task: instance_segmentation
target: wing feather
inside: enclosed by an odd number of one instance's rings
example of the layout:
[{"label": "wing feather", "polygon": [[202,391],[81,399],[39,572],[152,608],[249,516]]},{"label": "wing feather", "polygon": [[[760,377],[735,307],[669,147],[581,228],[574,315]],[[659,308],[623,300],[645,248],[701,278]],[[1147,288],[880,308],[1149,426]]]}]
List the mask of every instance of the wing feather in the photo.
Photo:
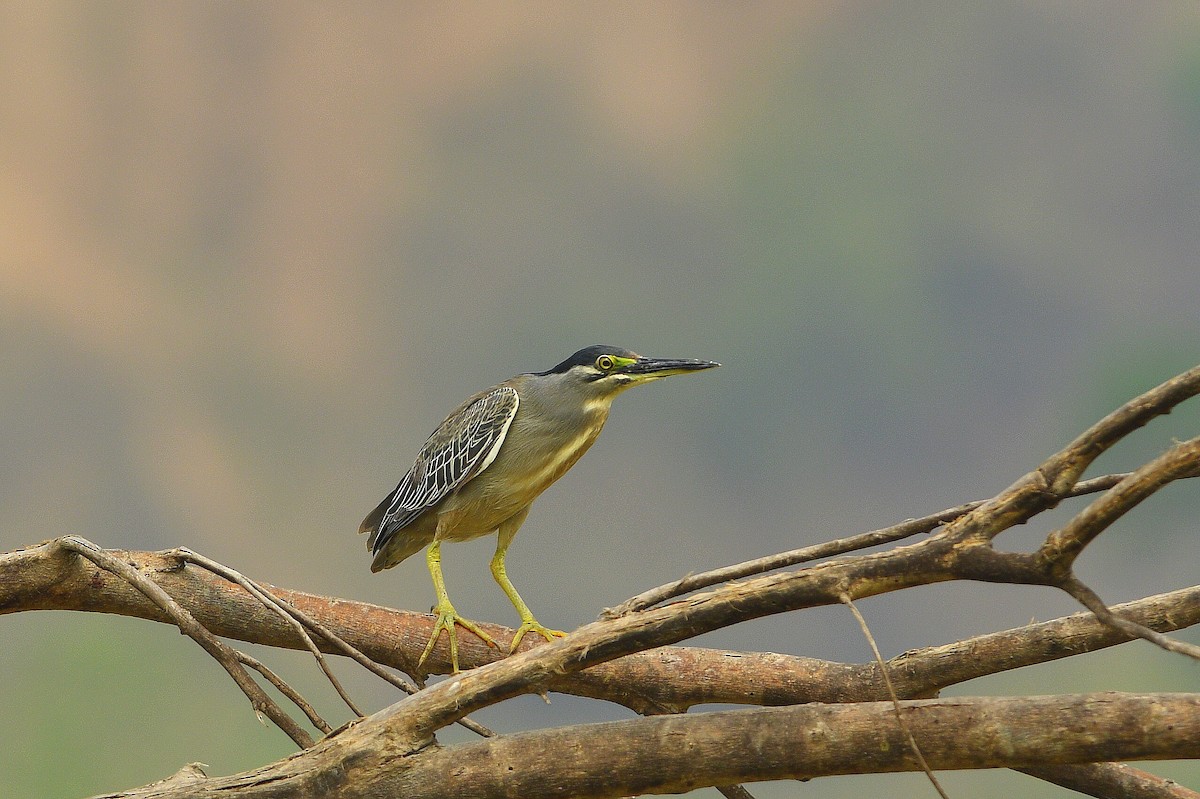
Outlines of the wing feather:
[{"label": "wing feather", "polygon": [[486,468],[495,457],[517,411],[519,400],[516,390],[509,386],[500,386],[470,398],[444,421],[425,443],[412,467],[385,501],[386,509],[367,543],[372,552],[377,553],[385,547],[394,534]]}]

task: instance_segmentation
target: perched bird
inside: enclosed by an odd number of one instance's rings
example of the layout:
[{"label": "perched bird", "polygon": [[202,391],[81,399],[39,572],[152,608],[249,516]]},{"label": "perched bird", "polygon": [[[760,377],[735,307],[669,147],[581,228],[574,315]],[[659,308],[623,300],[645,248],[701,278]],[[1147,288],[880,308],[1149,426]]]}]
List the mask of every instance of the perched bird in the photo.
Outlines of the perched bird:
[{"label": "perched bird", "polygon": [[456,624],[462,626],[495,648],[495,642],[474,623],[458,614],[448,598],[442,575],[440,547],[443,541],[465,541],[498,531],[498,543],[490,565],[492,574],[522,619],[509,650],[513,652],[526,633],[533,632],[549,640],[566,634],[539,624],[506,575],[505,554],[536,498],[574,465],[596,439],[606,421],[612,400],[625,389],[665,377],[719,366],[711,361],[645,358],[622,348],[600,345],[583,348],[548,371],[518,375],[467,399],[433,432],[396,488],[363,520],[358,532],[369,533],[367,547],[373,554],[372,573],[395,566],[424,547],[437,598],[435,629],[418,662],[418,670],[429,656],[442,630],[447,631],[453,670],[458,671]]}]

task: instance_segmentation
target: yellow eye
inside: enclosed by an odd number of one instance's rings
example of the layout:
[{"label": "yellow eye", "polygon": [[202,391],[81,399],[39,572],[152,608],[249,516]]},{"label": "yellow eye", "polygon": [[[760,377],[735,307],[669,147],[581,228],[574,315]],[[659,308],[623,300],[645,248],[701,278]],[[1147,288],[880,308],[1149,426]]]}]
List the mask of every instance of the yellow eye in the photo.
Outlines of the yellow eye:
[{"label": "yellow eye", "polygon": [[613,368],[615,364],[615,362],[612,356],[606,354],[598,357],[595,362],[597,369],[607,372]]}]

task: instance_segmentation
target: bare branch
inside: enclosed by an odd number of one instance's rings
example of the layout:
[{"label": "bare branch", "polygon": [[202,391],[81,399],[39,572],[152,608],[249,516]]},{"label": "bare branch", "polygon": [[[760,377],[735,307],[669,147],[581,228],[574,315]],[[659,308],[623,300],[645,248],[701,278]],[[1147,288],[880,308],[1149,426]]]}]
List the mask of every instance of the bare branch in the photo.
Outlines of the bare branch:
[{"label": "bare branch", "polygon": [[1064,498],[1095,459],[1122,438],[1160,415],[1167,414],[1180,403],[1200,393],[1200,366],[1196,366],[1124,404],[1078,436],[1064,448],[1044,461],[1037,469],[1023,476],[998,495],[951,523],[945,533],[961,540],[989,541],[1007,529],[1027,521],[1034,515],[1055,506]]},{"label": "bare branch", "polygon": [[334,729],[317,713],[314,707],[272,670],[260,661],[246,653],[237,650],[233,650],[238,661],[260,673],[269,682],[303,712],[312,724],[324,734],[329,735]]},{"label": "bare branch", "polygon": [[[616,618],[657,605],[666,600],[721,583],[824,558],[833,557],[900,540],[931,531],[960,517],[983,504],[988,500],[977,500],[884,528],[789,551],[684,577],[641,593],[613,608],[604,610],[600,619]],[[1129,475],[1122,473],[1102,476],[1078,483],[1065,496],[1076,497],[1110,489]]]},{"label": "bare branch", "polygon": [[1060,493],[1076,482],[1086,469],[1097,457],[1123,438],[1158,416],[1170,413],[1176,406],[1200,392],[1200,365],[1166,381],[1158,386],[1127,402],[1097,422],[1074,439],[1068,446],[1044,463],[1039,469],[1049,479],[1051,492]]},{"label": "bare branch", "polygon": [[268,609],[275,613],[292,628],[308,650],[313,654],[319,666],[339,696],[356,716],[361,717],[365,715],[356,706],[332,671],[322,653],[305,629],[304,625],[270,593],[237,571],[186,548],[179,548],[167,554],[177,557],[186,563],[191,563],[211,571],[240,586],[252,595]]},{"label": "bare branch", "polygon": [[1129,475],[1071,519],[1064,527],[1049,534],[1037,554],[1038,558],[1053,565],[1053,569],[1061,574],[1067,574],[1075,560],[1085,547],[1120,517],[1169,483],[1182,478],[1195,477],[1200,466],[1200,436],[1188,441],[1177,444]]},{"label": "bare branch", "polygon": [[522,693],[538,690],[552,679],[638,651],[675,642],[734,623],[786,611],[835,603],[844,592],[856,598],[954,578],[948,567],[954,547],[948,539],[932,538],[922,543],[875,554],[828,562],[799,572],[765,576],[697,595],[682,602],[609,621],[593,622],[567,636],[445,680],[403,700],[371,719],[397,727],[392,731],[410,747],[426,746],[434,731],[473,711]]},{"label": "bare branch", "polygon": [[[333,673],[319,648],[304,629],[311,629],[330,643],[335,651],[349,657],[389,683],[411,695],[419,689],[392,674],[298,608],[274,596],[270,591],[231,568],[182,546],[163,554],[199,566],[240,586],[278,615],[293,629],[316,659],[321,669],[336,691],[353,713],[360,718],[365,715],[357,708]],[[309,716],[310,720],[314,718],[315,710],[262,664],[255,661],[246,663],[257,669]],[[496,734],[489,728],[465,716],[456,723],[484,738]],[[327,734],[332,730],[318,718],[313,724]]]},{"label": "bare branch", "polygon": [[1166,650],[1185,655],[1200,661],[1200,646],[1173,639],[1138,623],[1117,615],[1087,586],[1075,577],[1071,577],[1063,583],[1062,588],[1086,607],[1102,622],[1128,635],[1146,640]]},{"label": "bare branch", "polygon": [[[966,639],[945,645],[911,650],[888,661],[901,696],[914,697],[932,696],[945,687],[1007,670],[1025,667],[1102,649],[1132,640],[1138,637],[1100,621],[1093,612],[1083,612],[1056,619]],[[1160,632],[1185,628],[1200,622],[1200,585],[1113,606],[1112,611],[1126,620]],[[862,698],[880,698],[878,676],[862,674],[852,678],[859,684],[870,688],[870,693]]]},{"label": "bare branch", "polygon": [[1122,763],[1107,763],[1103,764],[1070,764],[1021,768],[1022,772],[1098,799],[1200,799],[1200,794],[1173,781],[1132,767]]},{"label": "bare branch", "polygon": [[[465,745],[407,750],[396,739],[362,736],[369,719],[294,757],[245,774],[214,778],[176,790],[125,792],[123,798],[190,799],[229,797],[241,793],[264,799],[286,799],[318,795],[332,799],[360,799],[388,795],[432,799],[454,793],[479,797],[614,797],[642,793],[674,793],[711,785],[856,773],[883,773],[918,769],[888,701],[845,705],[811,705],[651,717],[514,734]],[[1086,763],[1109,759],[1152,759],[1200,757],[1200,694],[1094,694],[1012,698],[974,697],[900,702],[904,716],[934,769],[1034,767],[1055,763]],[[1098,737],[1097,728],[1112,732]]]},{"label": "bare branch", "polygon": [[[663,647],[635,654],[573,675],[556,677],[546,685],[552,690],[618,702],[638,712],[677,712],[704,703],[778,705],[801,703],[880,700],[887,697],[874,664],[846,664],[774,653],[738,652],[692,647]],[[930,697],[946,686],[1007,670],[1116,645],[1134,638],[1097,621],[1091,612],[904,653],[889,662],[901,697]],[[40,609],[78,610],[122,614],[171,624],[168,616],[125,581],[81,559],[67,556],[52,542],[0,555],[0,614]],[[304,645],[275,616],[239,589],[202,571],[178,568],[178,562],[160,553],[109,550],[110,555],[148,574],[213,634],[265,645],[299,649]],[[423,646],[432,626],[428,615],[268,586],[273,595],[330,633],[383,664],[402,669]],[[1200,588],[1196,586],[1113,607],[1122,616],[1163,633],[1200,623]],[[498,659],[493,650],[473,646],[467,636],[463,641],[463,665],[478,666]],[[498,641],[512,635],[512,629],[483,625]],[[340,653],[323,633],[317,643],[328,653]]]},{"label": "bare branch", "polygon": [[266,715],[300,747],[305,748],[313,745],[313,738],[277,705],[249,675],[238,661],[232,649],[221,642],[173,599],[169,594],[130,565],[116,558],[85,539],[69,536],[58,540],[58,547],[82,556],[98,566],[119,576],[157,605],[186,634],[194,640],[224,668],[246,695],[255,711]]}]

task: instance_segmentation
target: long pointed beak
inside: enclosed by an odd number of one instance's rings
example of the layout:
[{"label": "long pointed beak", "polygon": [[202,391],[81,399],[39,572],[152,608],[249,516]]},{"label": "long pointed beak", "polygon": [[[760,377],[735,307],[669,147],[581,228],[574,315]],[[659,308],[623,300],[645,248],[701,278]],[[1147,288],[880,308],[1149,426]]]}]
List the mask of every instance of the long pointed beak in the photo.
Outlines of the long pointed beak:
[{"label": "long pointed beak", "polygon": [[712,361],[685,359],[671,359],[639,358],[638,360],[621,371],[636,378],[640,382],[652,380],[672,375],[681,374],[717,367],[721,364]]}]

